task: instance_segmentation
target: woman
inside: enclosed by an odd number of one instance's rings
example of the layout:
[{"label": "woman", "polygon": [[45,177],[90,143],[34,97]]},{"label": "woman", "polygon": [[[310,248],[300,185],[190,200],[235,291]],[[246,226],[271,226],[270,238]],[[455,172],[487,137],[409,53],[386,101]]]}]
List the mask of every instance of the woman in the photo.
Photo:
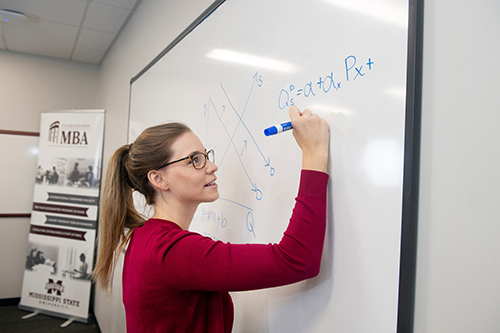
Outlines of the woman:
[{"label": "woman", "polygon": [[[227,244],[187,231],[199,203],[215,201],[219,196],[215,173],[217,166],[213,164],[212,151],[206,151],[199,138],[182,124],[166,124],[148,128],[130,145],[121,146],[111,157],[101,197],[98,260],[92,276],[103,290],[110,287],[114,267],[121,251],[127,246],[123,271],[123,299],[126,312],[127,332],[231,332],[233,323],[233,306],[229,292],[273,287],[293,283],[316,276],[319,271],[326,225],[326,199],[328,147],[329,139],[326,121],[306,110],[302,113],[294,106],[289,111],[293,127],[293,134],[303,153],[301,180],[295,207],[288,228],[279,244]],[[134,208],[132,194],[133,189],[143,194],[147,203],[154,206],[154,216],[145,222]]]},{"label": "woman", "polygon": [[86,259],[86,257],[84,253],[81,253],[79,257],[81,262],[82,262],[79,268],[78,269],[74,269],[75,273],[76,273],[74,277],[78,279],[87,279],[88,275],[87,273],[88,265],[85,261]]}]

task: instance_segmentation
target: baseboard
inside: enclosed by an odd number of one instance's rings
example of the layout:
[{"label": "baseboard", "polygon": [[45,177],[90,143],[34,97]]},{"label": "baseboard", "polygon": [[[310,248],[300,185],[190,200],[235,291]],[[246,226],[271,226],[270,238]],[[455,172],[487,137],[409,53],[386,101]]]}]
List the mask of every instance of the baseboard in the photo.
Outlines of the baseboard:
[{"label": "baseboard", "polygon": [[20,302],[20,297],[16,297],[18,298],[8,298],[0,299],[0,307],[13,306],[17,306]]}]

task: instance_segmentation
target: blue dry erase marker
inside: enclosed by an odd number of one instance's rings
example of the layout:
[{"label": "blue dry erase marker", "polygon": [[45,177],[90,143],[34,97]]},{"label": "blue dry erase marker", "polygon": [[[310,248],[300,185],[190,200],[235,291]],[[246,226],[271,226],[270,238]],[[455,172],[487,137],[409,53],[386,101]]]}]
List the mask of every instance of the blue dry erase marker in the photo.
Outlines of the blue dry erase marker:
[{"label": "blue dry erase marker", "polygon": [[282,124],[270,127],[264,130],[264,134],[267,136],[269,136],[284,132],[285,131],[287,131],[293,128],[291,122],[285,122],[287,123],[282,123]]}]

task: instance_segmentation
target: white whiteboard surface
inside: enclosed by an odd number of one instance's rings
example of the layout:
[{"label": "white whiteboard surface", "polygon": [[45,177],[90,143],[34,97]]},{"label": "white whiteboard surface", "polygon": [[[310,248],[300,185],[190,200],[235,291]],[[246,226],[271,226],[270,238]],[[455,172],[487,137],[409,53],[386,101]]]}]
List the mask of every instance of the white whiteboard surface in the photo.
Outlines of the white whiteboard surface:
[{"label": "white whiteboard surface", "polygon": [[301,154],[290,131],[268,138],[262,133],[266,127],[288,121],[288,106],[297,105],[301,110],[308,108],[326,118],[330,126],[330,148],[328,199],[328,226],[320,276],[311,280],[280,288],[232,294],[235,305],[235,332],[397,332],[403,197],[403,185],[407,83],[409,3],[403,0],[369,1],[312,0],[308,1],[228,0],[183,38],[132,80],[131,87],[129,142],[133,141],[146,127],[170,121],[180,121],[189,125],[207,147],[215,150],[220,199],[214,203],[200,205],[190,229],[214,238],[234,243],[261,243],[278,242],[287,226],[297,191],[301,164]]},{"label": "white whiteboard surface", "polygon": [[0,190],[1,194],[0,207],[0,214],[31,214],[32,209],[33,195],[35,181],[37,169],[38,147],[39,136],[23,135],[0,134],[0,143],[2,159],[2,172]]}]

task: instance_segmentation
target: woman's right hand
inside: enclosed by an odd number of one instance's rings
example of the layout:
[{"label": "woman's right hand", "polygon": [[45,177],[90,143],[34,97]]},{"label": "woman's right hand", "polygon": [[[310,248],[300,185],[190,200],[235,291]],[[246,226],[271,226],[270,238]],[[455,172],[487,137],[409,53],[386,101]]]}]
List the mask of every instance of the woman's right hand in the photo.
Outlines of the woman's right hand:
[{"label": "woman's right hand", "polygon": [[306,108],[302,113],[295,105],[289,108],[289,113],[293,128],[293,134],[297,143],[302,150],[303,155],[302,166],[303,169],[327,172],[328,157],[329,151],[329,127],[326,121]]}]

